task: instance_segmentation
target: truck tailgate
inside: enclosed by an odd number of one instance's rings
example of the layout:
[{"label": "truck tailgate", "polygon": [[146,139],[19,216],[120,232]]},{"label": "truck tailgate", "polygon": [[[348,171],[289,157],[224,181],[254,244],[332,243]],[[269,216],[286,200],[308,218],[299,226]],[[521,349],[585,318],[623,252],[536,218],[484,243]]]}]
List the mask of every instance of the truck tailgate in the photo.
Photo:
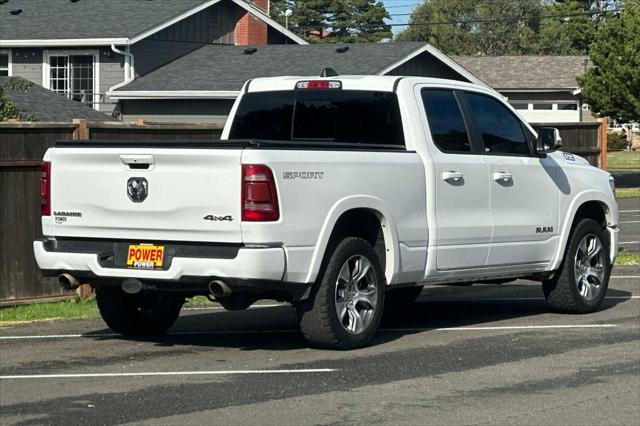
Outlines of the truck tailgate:
[{"label": "truck tailgate", "polygon": [[131,147],[87,146],[78,147],[56,147],[50,150],[51,172],[51,217],[48,224],[43,220],[44,235],[158,241],[212,241],[226,243],[238,243],[242,241],[240,222],[241,170],[240,160],[242,149],[231,147],[213,148],[201,147],[179,148]]}]

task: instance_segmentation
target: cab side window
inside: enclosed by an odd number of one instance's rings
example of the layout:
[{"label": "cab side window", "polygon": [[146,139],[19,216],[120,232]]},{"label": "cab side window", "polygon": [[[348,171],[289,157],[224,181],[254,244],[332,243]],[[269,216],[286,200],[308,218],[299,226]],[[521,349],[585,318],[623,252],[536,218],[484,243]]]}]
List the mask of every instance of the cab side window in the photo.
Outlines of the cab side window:
[{"label": "cab side window", "polygon": [[466,95],[471,112],[474,117],[476,126],[481,135],[485,151],[491,153],[513,155],[530,155],[530,149],[528,141],[523,130],[521,122],[501,103],[497,100],[489,96],[471,93],[466,93]]},{"label": "cab side window", "polygon": [[423,89],[421,93],[433,141],[440,150],[446,153],[460,153],[471,152],[472,148],[466,129],[462,114],[454,94],[451,90],[430,89]]}]

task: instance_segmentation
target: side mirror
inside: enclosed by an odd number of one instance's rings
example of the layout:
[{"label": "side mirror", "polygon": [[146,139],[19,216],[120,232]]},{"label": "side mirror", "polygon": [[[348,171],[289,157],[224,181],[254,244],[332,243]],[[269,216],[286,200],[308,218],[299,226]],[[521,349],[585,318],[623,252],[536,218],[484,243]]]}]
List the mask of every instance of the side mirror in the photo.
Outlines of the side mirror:
[{"label": "side mirror", "polygon": [[559,130],[557,128],[547,127],[543,127],[538,129],[538,136],[536,149],[537,153],[546,153],[556,151],[562,147],[562,141]]}]

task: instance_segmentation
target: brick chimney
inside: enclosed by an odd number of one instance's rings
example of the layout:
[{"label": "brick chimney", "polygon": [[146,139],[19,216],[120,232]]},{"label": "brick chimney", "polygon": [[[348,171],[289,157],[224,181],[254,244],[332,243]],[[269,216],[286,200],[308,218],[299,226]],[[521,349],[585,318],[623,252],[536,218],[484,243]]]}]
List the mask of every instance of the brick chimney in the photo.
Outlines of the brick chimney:
[{"label": "brick chimney", "polygon": [[[236,45],[267,45],[267,33],[268,29],[267,24],[248,12],[241,9],[235,28],[235,39]],[[248,2],[254,6],[262,10],[265,14],[269,13],[269,0],[253,0]]]}]

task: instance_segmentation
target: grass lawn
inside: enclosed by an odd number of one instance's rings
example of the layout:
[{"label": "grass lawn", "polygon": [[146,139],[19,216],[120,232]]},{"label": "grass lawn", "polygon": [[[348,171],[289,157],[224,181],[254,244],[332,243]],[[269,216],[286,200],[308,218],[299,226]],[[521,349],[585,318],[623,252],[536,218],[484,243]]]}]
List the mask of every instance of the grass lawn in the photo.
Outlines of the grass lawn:
[{"label": "grass lawn", "polygon": [[[99,316],[99,313],[95,298],[91,298],[85,301],[81,301],[78,299],[53,302],[45,302],[5,307],[0,308],[0,326],[17,322],[47,320],[61,318],[86,318]],[[205,296],[198,296],[188,300],[184,307],[194,307],[212,304]]]},{"label": "grass lawn", "polygon": [[188,299],[184,306],[184,307],[188,308],[189,307],[200,307],[210,305],[213,303],[205,296],[195,296],[195,297]]},{"label": "grass lawn", "polygon": [[627,198],[640,197],[640,188],[636,187],[634,188],[616,188],[616,198],[620,199],[623,198]]},{"label": "grass lawn", "polygon": [[640,252],[636,252],[620,251],[618,257],[616,261],[616,265],[640,265]]},{"label": "grass lawn", "polygon": [[640,170],[640,151],[620,151],[616,152],[608,152],[607,154],[608,170]]},{"label": "grass lawn", "polygon": [[78,299],[53,302],[44,302],[25,305],[20,305],[0,308],[0,324],[16,322],[42,320],[60,318],[80,318],[95,317],[99,315],[97,306],[94,297],[85,301],[81,301]]}]

